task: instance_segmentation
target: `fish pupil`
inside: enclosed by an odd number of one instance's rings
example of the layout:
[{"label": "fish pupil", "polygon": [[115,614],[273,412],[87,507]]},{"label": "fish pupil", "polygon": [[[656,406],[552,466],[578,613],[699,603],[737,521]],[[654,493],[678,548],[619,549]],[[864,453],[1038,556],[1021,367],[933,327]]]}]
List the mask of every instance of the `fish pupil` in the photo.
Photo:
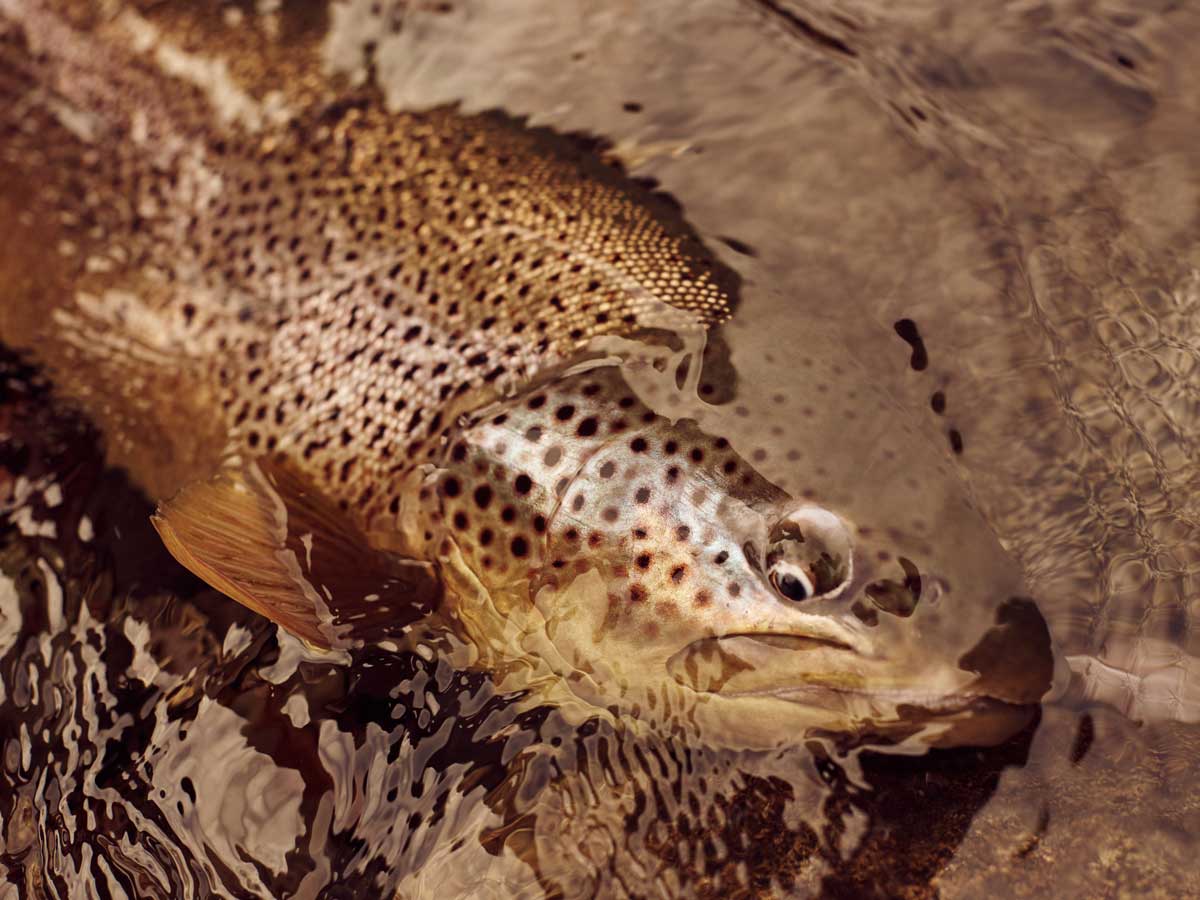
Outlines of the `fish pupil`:
[{"label": "fish pupil", "polygon": [[784,574],[778,579],[777,586],[781,594],[790,599],[799,601],[807,599],[809,595],[807,588],[802,580],[791,574]]}]

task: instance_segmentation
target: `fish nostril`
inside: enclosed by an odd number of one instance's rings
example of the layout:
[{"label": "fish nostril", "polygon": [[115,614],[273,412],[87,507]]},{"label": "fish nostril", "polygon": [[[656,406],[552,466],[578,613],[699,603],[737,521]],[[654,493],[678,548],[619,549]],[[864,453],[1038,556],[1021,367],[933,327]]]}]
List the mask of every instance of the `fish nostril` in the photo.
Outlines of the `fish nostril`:
[{"label": "fish nostril", "polygon": [[897,560],[903,570],[904,576],[902,580],[884,579],[873,581],[865,587],[864,591],[878,610],[904,618],[911,616],[921,598],[923,585],[922,577],[916,565],[906,558],[901,557]]}]

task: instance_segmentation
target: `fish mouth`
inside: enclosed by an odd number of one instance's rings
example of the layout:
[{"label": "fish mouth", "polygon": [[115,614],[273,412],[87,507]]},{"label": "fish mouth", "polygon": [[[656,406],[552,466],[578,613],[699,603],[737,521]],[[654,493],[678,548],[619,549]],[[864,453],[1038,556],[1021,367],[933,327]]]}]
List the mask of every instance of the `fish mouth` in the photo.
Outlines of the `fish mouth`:
[{"label": "fish mouth", "polygon": [[806,633],[802,634],[767,632],[763,633],[742,632],[701,639],[694,642],[691,646],[713,643],[725,648],[732,647],[749,647],[756,645],[774,650],[792,651],[839,650],[857,654],[859,652],[849,641],[830,634],[820,634]]},{"label": "fish mouth", "polygon": [[832,633],[744,632],[702,638],[691,642],[667,661],[668,670],[676,681],[700,693],[720,694],[728,697],[779,694],[816,687],[834,672],[853,674],[856,667],[854,662],[865,657],[850,641]]},{"label": "fish mouth", "polygon": [[763,697],[782,700],[804,705],[829,705],[830,701],[847,701],[868,698],[878,702],[885,702],[899,710],[916,712],[935,717],[956,715],[964,713],[993,711],[1019,705],[985,695],[967,692],[959,693],[940,693],[909,688],[857,688],[826,684],[808,684],[770,689],[720,692],[722,697],[735,698]]},{"label": "fish mouth", "polygon": [[668,661],[668,667],[675,680],[696,692],[731,699],[755,698],[780,700],[804,706],[839,708],[866,704],[928,718],[990,712],[1015,705],[1009,701],[974,690],[969,685],[930,684],[910,673],[906,678],[899,663],[871,653],[831,634],[739,633],[695,640]]}]

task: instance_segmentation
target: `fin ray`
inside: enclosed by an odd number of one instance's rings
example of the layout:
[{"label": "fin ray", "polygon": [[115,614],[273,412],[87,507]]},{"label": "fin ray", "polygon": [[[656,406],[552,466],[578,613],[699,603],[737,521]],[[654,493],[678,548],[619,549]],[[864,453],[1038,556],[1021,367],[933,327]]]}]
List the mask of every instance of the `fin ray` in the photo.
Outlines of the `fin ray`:
[{"label": "fin ray", "polygon": [[336,649],[396,632],[432,610],[440,596],[440,583],[431,565],[405,560],[373,548],[347,517],[279,462],[230,460],[213,478],[189,485],[169,501],[162,503],[152,520],[171,555],[205,582],[313,645]]}]

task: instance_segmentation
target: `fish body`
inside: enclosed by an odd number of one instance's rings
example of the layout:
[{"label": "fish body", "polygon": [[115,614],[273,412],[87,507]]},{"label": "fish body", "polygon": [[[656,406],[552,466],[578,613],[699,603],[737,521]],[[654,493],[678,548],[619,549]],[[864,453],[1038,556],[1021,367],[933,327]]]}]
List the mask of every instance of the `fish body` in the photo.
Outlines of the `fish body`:
[{"label": "fish body", "polygon": [[[67,261],[55,260],[25,294],[59,298],[34,329],[45,365],[110,434],[110,455],[162,502],[155,524],[173,555],[204,579],[314,644],[336,646],[442,596],[491,667],[517,669],[530,660],[592,709],[618,709],[745,746],[779,746],[814,732],[911,737],[934,743],[994,743],[1022,726],[1051,680],[1046,629],[995,541],[979,540],[977,572],[1003,573],[980,585],[914,563],[889,529],[779,489],[723,437],[704,431],[694,392],[708,331],[733,315],[739,279],[704,247],[676,208],[573,144],[494,114],[391,113],[366,93],[274,122],[205,92],[139,16],[127,10],[86,30],[43,4],[6,4],[5,99],[43,126],[32,138],[10,121],[7,158],[49,185],[25,203],[77,231]],[[657,403],[635,378],[639,368],[662,374]],[[980,600],[972,616],[954,616],[943,594],[961,601]],[[7,324],[5,339],[21,344],[21,328]]]}]

